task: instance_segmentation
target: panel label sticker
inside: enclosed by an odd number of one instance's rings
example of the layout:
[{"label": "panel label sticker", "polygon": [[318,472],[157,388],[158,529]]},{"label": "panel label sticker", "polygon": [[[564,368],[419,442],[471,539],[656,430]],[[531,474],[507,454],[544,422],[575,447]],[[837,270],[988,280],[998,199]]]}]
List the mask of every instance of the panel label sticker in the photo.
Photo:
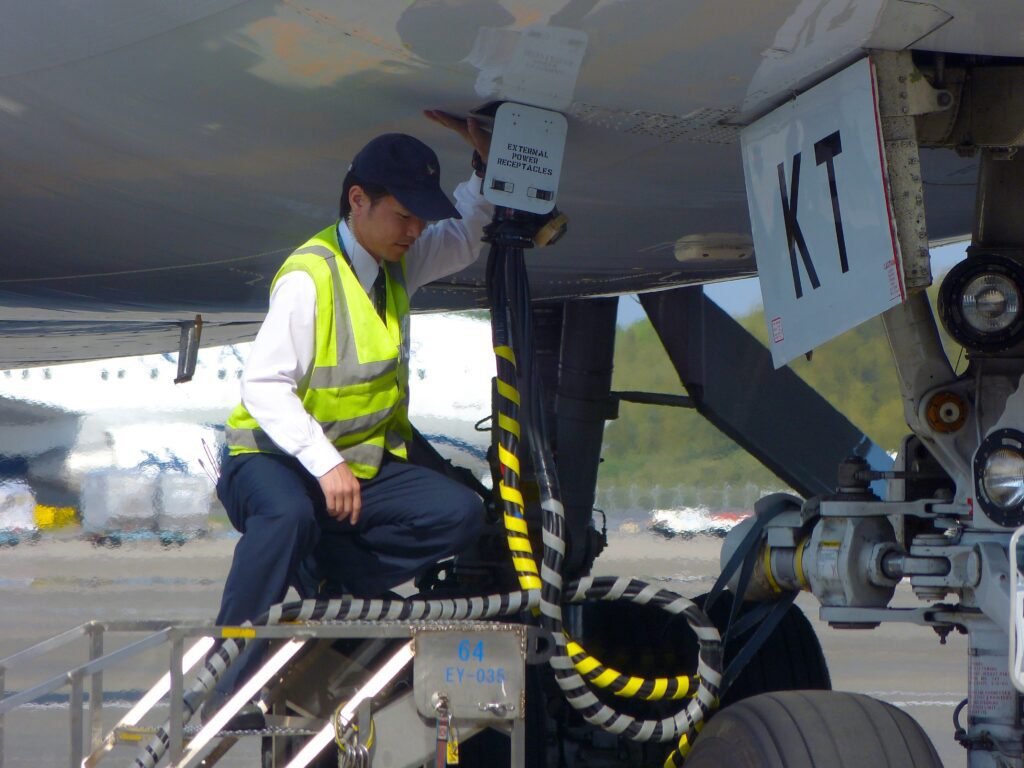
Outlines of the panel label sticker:
[{"label": "panel label sticker", "polygon": [[484,183],[484,194],[487,200],[497,205],[545,215],[554,208],[560,176],[567,131],[567,120],[559,113],[506,101],[497,110]]},{"label": "panel label sticker", "polygon": [[505,683],[508,676],[504,665],[488,658],[484,640],[472,641],[467,639],[459,641],[456,658],[445,667],[444,674],[445,683],[462,686],[470,682],[474,682],[479,685],[501,685]]},{"label": "panel label sticker", "polygon": [[566,111],[571,105],[577,77],[586,51],[588,39],[586,33],[580,30],[548,26],[533,26],[522,31],[511,60],[502,77],[501,99],[560,111]]}]

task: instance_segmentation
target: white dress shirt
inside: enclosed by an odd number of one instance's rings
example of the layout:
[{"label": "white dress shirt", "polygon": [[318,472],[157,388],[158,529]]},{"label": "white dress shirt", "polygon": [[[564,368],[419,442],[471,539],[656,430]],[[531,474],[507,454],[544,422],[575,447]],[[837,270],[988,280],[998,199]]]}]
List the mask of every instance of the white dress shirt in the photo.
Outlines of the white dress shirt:
[{"label": "white dress shirt", "polygon": [[[312,370],[315,352],[316,294],[314,282],[306,272],[294,271],[278,280],[271,293],[268,313],[251,347],[241,381],[241,399],[247,410],[279,448],[298,459],[314,477],[320,477],[344,460],[323,432],[319,424],[305,409],[297,393],[300,383],[307,382]],[[455,188],[455,204],[463,218],[442,220],[427,227],[406,253],[406,287],[410,297],[423,285],[459,271],[473,262],[480,255],[482,230],[491,221],[493,206],[481,195],[480,180],[475,175]],[[339,240],[362,287],[369,293],[380,269],[377,262],[355,239],[346,222],[338,223]]]}]

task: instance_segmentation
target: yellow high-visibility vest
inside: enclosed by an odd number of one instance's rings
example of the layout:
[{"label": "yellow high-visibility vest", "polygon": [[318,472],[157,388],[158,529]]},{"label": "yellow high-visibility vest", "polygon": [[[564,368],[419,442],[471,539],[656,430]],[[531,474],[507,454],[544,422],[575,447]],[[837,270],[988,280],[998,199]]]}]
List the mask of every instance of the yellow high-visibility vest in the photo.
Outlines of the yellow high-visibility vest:
[{"label": "yellow high-visibility vest", "polygon": [[[365,480],[377,475],[385,450],[403,459],[407,457],[406,443],[412,438],[408,414],[409,300],[405,282],[405,262],[384,262],[387,301],[386,322],[381,319],[344,256],[333,225],[315,235],[286,260],[275,277],[271,287],[284,275],[297,270],[308,273],[316,288],[315,357],[310,375],[298,384],[297,393],[307,412],[315,418],[356,476]],[[261,452],[283,454],[242,404],[237,405],[226,423],[226,437],[231,455]]]}]

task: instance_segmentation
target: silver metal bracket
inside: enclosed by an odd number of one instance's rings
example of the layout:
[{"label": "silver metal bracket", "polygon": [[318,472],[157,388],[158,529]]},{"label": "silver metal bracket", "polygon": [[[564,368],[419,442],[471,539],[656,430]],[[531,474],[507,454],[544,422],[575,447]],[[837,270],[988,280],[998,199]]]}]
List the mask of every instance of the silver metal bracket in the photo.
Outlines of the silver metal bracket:
[{"label": "silver metal bracket", "polygon": [[905,285],[909,293],[926,288],[932,283],[931,267],[915,116],[948,109],[954,102],[949,91],[934,89],[915,66],[910,51],[896,52],[875,52],[871,54],[878,90],[879,115],[888,169],[891,199],[903,264]]},{"label": "silver metal bracket", "polygon": [[949,517],[964,517],[970,514],[970,509],[967,505],[955,504],[943,499],[920,499],[912,501],[901,502],[826,500],[821,500],[819,509],[821,517],[888,517],[894,515],[900,515],[924,519],[933,519]]},{"label": "silver metal bracket", "polygon": [[819,617],[831,625],[850,626],[872,626],[884,623],[900,622],[932,627],[951,626],[962,624],[964,620],[963,611],[942,604],[912,609],[888,608],[865,608],[830,606],[822,606],[819,611]]}]

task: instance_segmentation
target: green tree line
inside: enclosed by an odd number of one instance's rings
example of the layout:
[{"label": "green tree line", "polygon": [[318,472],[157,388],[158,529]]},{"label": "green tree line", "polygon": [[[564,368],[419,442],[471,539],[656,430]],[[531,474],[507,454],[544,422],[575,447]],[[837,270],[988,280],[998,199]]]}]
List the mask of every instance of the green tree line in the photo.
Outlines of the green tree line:
[{"label": "green tree line", "polygon": [[[688,409],[621,403],[619,419],[606,425],[600,483],[601,488],[635,486],[732,487],[753,484],[764,489],[781,487],[781,481],[698,414]],[[872,319],[815,350],[810,361],[800,357],[789,366],[886,451],[894,451],[907,432],[893,359],[879,318]],[[686,394],[651,324],[644,320],[617,331],[613,389]],[[763,313],[759,310],[739,319],[739,323],[764,344],[767,334]],[[960,349],[944,337],[951,359],[956,363]],[[723,349],[716,354],[730,354]]]}]

